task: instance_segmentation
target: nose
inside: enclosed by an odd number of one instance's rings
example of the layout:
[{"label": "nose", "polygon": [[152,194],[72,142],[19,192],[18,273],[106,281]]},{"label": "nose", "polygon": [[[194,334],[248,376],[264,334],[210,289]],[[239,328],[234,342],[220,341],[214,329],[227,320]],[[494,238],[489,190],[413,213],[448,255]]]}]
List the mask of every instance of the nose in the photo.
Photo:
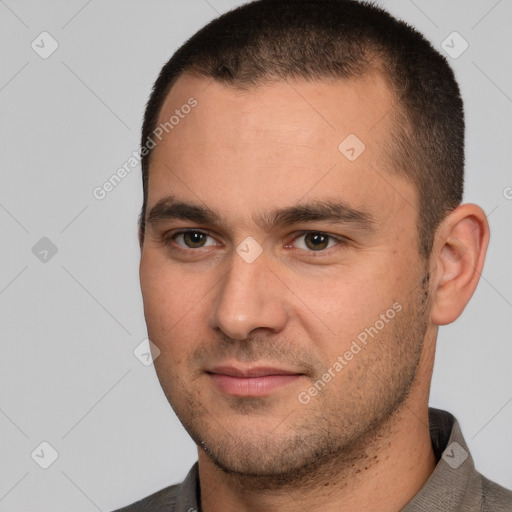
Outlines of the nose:
[{"label": "nose", "polygon": [[266,329],[274,333],[283,330],[288,319],[288,311],[286,307],[286,293],[287,289],[268,267],[264,252],[254,261],[249,263],[234,252],[230,264],[230,268],[219,285],[212,310],[210,325],[213,329],[223,331],[225,335],[233,339],[244,340],[256,329]]}]

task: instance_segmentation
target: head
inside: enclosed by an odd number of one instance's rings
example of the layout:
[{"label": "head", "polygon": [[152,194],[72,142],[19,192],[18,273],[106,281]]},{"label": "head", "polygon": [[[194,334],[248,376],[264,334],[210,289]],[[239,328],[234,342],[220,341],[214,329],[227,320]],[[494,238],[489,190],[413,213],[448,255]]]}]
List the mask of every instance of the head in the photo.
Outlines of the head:
[{"label": "head", "polygon": [[309,81],[337,79],[348,80],[375,74],[385,81],[392,95],[392,103],[386,117],[392,128],[382,155],[389,171],[408,178],[419,192],[417,219],[420,253],[427,257],[431,250],[435,231],[442,218],[462,202],[464,169],[464,123],[463,102],[452,70],[446,61],[419,32],[370,3],[351,0],[262,0],[240,7],[213,21],[197,33],[178,50],[162,69],[147,105],[142,132],[141,146],[149,149],[142,157],[144,200],[141,215],[141,236],[144,236],[149,171],[153,146],[161,136],[174,129],[173,122],[159,128],[158,120],[163,104],[174,84],[185,71],[240,89],[249,89],[265,83],[294,79]]},{"label": "head", "polygon": [[[463,205],[464,131],[463,107],[457,84],[445,59],[415,30],[372,5],[351,0],[260,0],[231,11],[210,23],[184,44],[161,70],[148,103],[142,133],[144,203],[140,217],[141,281],[149,337],[162,351],[154,363],[162,386],[176,413],[203,452],[224,471],[286,481],[336,457],[358,458],[381,429],[409,403],[426,409],[437,326],[455,320],[475,289],[488,237],[484,213],[475,205]],[[239,380],[230,373],[270,371],[279,376]]]}]

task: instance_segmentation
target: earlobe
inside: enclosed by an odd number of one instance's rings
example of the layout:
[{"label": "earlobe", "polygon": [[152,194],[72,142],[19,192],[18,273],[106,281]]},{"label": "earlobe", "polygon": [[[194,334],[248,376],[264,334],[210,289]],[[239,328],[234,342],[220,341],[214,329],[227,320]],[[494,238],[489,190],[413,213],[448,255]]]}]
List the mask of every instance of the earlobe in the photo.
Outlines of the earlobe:
[{"label": "earlobe", "polygon": [[463,204],[452,211],[444,220],[437,231],[433,254],[435,269],[435,280],[432,292],[432,299],[431,321],[437,325],[443,325],[451,323],[459,317],[476,289],[482,271],[489,239],[489,227],[485,213],[479,206],[472,204]]}]

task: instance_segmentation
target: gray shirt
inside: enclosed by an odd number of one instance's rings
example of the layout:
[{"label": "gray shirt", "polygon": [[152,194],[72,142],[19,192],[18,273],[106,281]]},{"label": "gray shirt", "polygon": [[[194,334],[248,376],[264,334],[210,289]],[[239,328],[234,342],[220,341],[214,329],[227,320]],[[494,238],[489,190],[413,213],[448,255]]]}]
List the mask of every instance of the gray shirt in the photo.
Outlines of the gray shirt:
[{"label": "gray shirt", "polygon": [[[415,497],[400,512],[512,512],[512,492],[492,482],[477,472],[458,423],[450,413],[436,409],[429,408],[429,425],[433,448],[438,462],[434,471]],[[200,493],[198,469],[196,462],[182,483],[170,486],[146,498],[115,512],[200,512]]]}]

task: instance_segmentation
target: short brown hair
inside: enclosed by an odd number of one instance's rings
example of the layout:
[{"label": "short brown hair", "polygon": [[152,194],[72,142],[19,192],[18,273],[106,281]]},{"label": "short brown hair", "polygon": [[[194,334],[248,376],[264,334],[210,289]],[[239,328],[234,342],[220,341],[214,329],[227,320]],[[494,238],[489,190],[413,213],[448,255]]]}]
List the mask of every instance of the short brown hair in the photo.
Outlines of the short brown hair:
[{"label": "short brown hair", "polygon": [[[393,128],[389,143],[391,168],[411,181],[417,189],[419,199],[418,224],[420,253],[426,257],[430,254],[436,229],[445,215],[462,201],[464,173],[464,119],[463,104],[454,74],[446,60],[418,31],[371,3],[352,0],[257,0],[230,11],[209,23],[181,46],[161,70],[148,102],[143,123],[141,145],[146,146],[156,125],[164,101],[178,78],[186,71],[238,87],[253,87],[270,80],[298,79],[313,80],[361,77],[370,70],[376,70],[385,78],[396,100],[392,114]],[[141,244],[144,236],[148,178],[151,152],[142,157],[144,199],[140,220]]]}]

